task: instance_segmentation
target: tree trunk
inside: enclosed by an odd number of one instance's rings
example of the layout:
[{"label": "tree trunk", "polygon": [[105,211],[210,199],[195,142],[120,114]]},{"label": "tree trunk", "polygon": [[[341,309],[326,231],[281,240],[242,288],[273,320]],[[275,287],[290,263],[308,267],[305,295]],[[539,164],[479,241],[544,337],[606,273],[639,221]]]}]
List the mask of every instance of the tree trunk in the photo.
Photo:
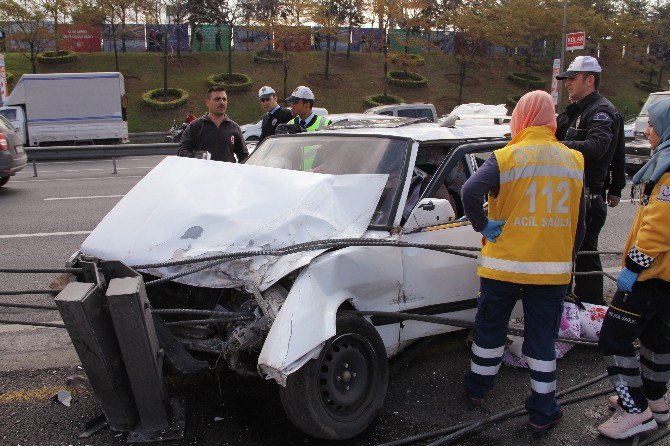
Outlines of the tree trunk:
[{"label": "tree trunk", "polygon": [[36,62],[37,58],[37,53],[33,42],[31,42],[30,45],[30,59],[32,67],[32,73],[35,74],[37,73],[37,66]]},{"label": "tree trunk", "polygon": [[657,91],[661,91],[661,86],[662,78],[665,66],[662,64],[660,68],[656,87],[657,89]]},{"label": "tree trunk", "polygon": [[383,98],[385,102],[387,100],[388,90],[388,82],[387,78],[388,72],[388,47],[386,31],[384,28],[382,31],[382,48],[384,61],[383,68],[384,71],[383,76]]},{"label": "tree trunk", "polygon": [[177,58],[181,63],[181,56],[180,51],[181,43],[180,45],[181,40],[181,36],[180,29],[176,23],[174,24],[175,28],[177,48]]},{"label": "tree trunk", "polygon": [[406,54],[410,53],[409,52],[409,39],[410,31],[408,28],[405,33],[404,52]]},{"label": "tree trunk", "polygon": [[[125,31],[126,27],[126,12],[125,8],[122,8],[121,13],[121,41],[122,45],[121,50],[124,53],[128,52],[127,51],[126,46],[126,35]],[[118,72],[118,67],[117,70]]]},{"label": "tree trunk", "polygon": [[530,90],[531,74],[531,67],[532,51],[532,47],[529,46],[525,64],[526,65],[525,69],[526,83],[526,88]]},{"label": "tree trunk", "polygon": [[283,81],[283,98],[287,98],[288,96],[287,84],[289,67],[288,62],[288,55],[285,49],[284,53],[283,62],[283,70],[284,74]]},{"label": "tree trunk", "polygon": [[329,32],[326,36],[326,40],[327,46],[326,44],[325,63],[325,72],[324,74],[326,81],[329,77],[329,63],[330,47],[331,35]]},{"label": "tree trunk", "polygon": [[347,47],[346,60],[348,61],[350,58],[351,47],[352,33],[352,25],[350,24],[348,28],[348,38]]},{"label": "tree trunk", "polygon": [[458,105],[462,104],[463,102],[463,96],[464,84],[466,76],[466,65],[465,61],[462,61],[460,65],[459,76],[459,86]]},{"label": "tree trunk", "polygon": [[272,49],[272,36],[271,38],[272,33],[271,32],[272,28],[270,28],[270,31],[266,31],[267,37],[267,49],[268,53],[271,53]]},{"label": "tree trunk", "polygon": [[54,37],[55,47],[56,52],[60,51],[59,50],[59,38],[57,30],[58,20],[57,11],[57,7],[54,11],[54,29],[55,33]]},{"label": "tree trunk", "polygon": [[110,25],[110,28],[112,32],[112,41],[114,52],[115,67],[115,71],[119,72],[118,52],[117,49],[117,41],[115,29],[115,25]]},{"label": "tree trunk", "polygon": [[233,72],[232,65],[232,43],[233,29],[233,25],[231,22],[228,26],[228,72],[231,77]]},{"label": "tree trunk", "polygon": [[167,95],[168,83],[168,59],[167,54],[168,56],[167,47],[167,29],[165,29],[163,33],[163,86],[164,94]]}]

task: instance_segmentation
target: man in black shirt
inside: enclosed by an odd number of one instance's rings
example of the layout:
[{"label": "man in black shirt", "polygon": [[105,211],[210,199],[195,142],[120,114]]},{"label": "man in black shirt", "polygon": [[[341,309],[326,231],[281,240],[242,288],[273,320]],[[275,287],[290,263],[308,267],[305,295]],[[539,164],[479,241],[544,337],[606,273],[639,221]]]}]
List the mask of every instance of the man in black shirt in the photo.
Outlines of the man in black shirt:
[{"label": "man in black shirt", "polygon": [[[558,127],[556,133],[557,139],[569,147],[583,153],[585,163],[584,184],[586,192],[587,209],[586,214],[586,233],[579,251],[597,251],[599,234],[605,223],[607,212],[607,206],[614,207],[619,203],[622,189],[625,187],[623,119],[613,104],[598,92],[600,82],[601,68],[596,59],[590,56],[578,56],[570,65],[565,73],[559,74],[556,78],[565,81],[571,103],[557,118]],[[575,276],[574,294],[583,302],[604,305],[602,276]],[[574,270],[578,272],[603,271],[599,255],[582,255],[577,257]]]},{"label": "man in black shirt", "polygon": [[263,110],[267,112],[262,119],[261,134],[259,138],[259,144],[267,137],[275,134],[277,126],[285,123],[292,119],[291,110],[278,105],[275,91],[272,87],[264,86],[259,90],[258,94],[260,103]]},{"label": "man in black shirt", "polygon": [[181,140],[178,155],[184,157],[195,157],[194,152],[201,151],[209,153],[212,160],[228,162],[242,162],[249,156],[240,127],[226,115],[227,105],[227,95],[224,87],[211,87],[207,93],[206,105],[209,113],[192,122],[185,130]]}]

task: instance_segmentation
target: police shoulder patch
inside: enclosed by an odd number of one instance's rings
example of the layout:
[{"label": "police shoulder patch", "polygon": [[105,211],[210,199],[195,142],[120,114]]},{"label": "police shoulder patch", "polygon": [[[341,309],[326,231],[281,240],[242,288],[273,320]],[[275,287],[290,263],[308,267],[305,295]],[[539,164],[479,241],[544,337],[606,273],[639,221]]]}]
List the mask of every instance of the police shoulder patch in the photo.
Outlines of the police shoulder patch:
[{"label": "police shoulder patch", "polygon": [[664,185],[662,185],[659,191],[657,198],[657,200],[666,202],[670,202],[670,186]]},{"label": "police shoulder patch", "polygon": [[599,112],[595,114],[592,119],[595,121],[610,121],[612,120],[610,116],[610,115],[605,112]]}]

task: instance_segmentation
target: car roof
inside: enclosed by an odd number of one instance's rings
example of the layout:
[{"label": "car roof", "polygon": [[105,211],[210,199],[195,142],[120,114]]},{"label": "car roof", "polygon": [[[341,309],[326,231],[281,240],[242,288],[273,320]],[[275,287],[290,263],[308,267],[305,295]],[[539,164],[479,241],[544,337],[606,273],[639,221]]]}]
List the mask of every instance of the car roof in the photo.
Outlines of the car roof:
[{"label": "car roof", "polygon": [[359,128],[325,129],[319,131],[319,133],[376,136],[398,137],[409,138],[419,142],[438,141],[446,141],[450,140],[455,141],[500,138],[509,137],[510,130],[508,125],[485,124],[481,125],[471,125],[453,128],[441,127],[435,123],[419,123],[393,127],[383,126],[375,127],[367,126]]},{"label": "car roof", "polygon": [[418,102],[420,103],[411,103],[389,104],[377,106],[370,108],[365,111],[366,114],[373,114],[379,111],[398,109],[424,108],[429,108],[434,109],[434,105],[429,103]]}]

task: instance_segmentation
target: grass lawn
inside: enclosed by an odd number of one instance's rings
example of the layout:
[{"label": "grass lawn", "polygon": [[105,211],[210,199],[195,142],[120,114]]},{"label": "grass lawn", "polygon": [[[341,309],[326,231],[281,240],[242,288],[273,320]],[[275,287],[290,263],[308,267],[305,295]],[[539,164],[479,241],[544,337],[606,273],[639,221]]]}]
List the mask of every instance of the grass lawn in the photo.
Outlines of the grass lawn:
[{"label": "grass lawn", "polygon": [[[194,109],[198,115],[205,113],[204,98],[207,87],[206,76],[227,71],[227,53],[183,53],[181,64],[174,60],[169,61],[168,86],[182,88],[190,93],[189,102],[178,109],[159,111],[150,109],[141,101],[141,94],[148,90],[163,87],[163,68],[160,55],[156,53],[119,53],[119,67],[125,77],[130,131],[167,131],[174,119],[181,122],[189,109]],[[324,79],[325,52],[290,52],[287,95],[298,85],[309,85],[315,93],[317,106],[327,108],[331,113],[360,112],[366,108],[364,101],[365,96],[382,93],[382,60],[378,54],[352,53],[349,61],[343,52],[331,53],[330,78]],[[402,97],[406,102],[432,102],[440,114],[448,113],[457,104],[458,94],[457,76],[458,70],[452,55],[424,54],[426,65],[409,68],[428,78],[428,87],[418,89],[389,86],[389,93]],[[257,90],[264,85],[270,85],[283,97],[283,73],[281,65],[256,64],[251,53],[233,53],[233,71],[246,74],[253,79],[252,89],[245,92],[229,92],[229,116],[240,124],[255,122],[263,113],[257,101]],[[477,102],[489,104],[504,104],[506,96],[524,93],[525,89],[507,80],[506,76],[509,71],[522,71],[511,58],[492,56],[480,62],[478,68],[468,70],[463,102]],[[639,112],[640,102],[648,94],[634,87],[634,82],[642,77],[637,64],[627,59],[605,60],[601,92],[613,101],[622,113],[630,115]],[[39,73],[63,72],[115,71],[113,53],[82,53],[76,62],[63,65],[41,65],[38,69]],[[22,55],[15,53],[5,53],[6,69],[14,74],[16,83],[21,74],[30,72],[30,62]],[[547,79],[551,76],[551,61],[546,61],[546,70],[532,73]],[[389,64],[389,70],[399,70],[396,66]],[[661,85],[667,86],[667,77]]]}]

